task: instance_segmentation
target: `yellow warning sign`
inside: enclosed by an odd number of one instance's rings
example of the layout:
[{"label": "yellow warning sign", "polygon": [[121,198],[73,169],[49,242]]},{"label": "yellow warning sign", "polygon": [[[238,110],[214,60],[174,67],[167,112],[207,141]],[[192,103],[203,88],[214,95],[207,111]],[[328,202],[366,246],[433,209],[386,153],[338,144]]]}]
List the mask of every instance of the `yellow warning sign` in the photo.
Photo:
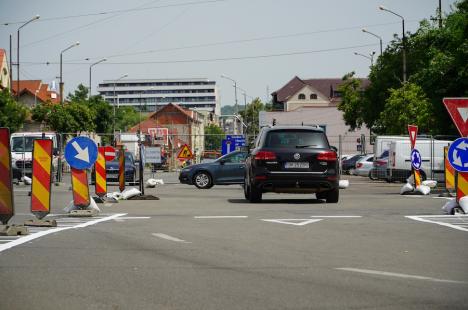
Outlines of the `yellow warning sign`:
[{"label": "yellow warning sign", "polygon": [[187,144],[184,144],[179,152],[177,156],[178,159],[180,159],[184,160],[193,158],[193,156],[192,152]]}]

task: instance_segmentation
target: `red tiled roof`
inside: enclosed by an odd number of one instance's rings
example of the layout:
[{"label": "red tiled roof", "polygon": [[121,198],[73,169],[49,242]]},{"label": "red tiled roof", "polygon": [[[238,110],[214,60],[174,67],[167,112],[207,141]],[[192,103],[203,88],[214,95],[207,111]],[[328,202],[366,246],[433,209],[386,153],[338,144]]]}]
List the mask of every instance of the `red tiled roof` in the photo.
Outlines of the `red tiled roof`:
[{"label": "red tiled roof", "polygon": [[[343,83],[343,79],[339,78],[310,79],[301,79],[296,76],[291,80],[284,86],[278,90],[272,93],[272,95],[277,95],[277,102],[285,102],[292,96],[305,86],[308,85],[315,89],[324,96],[329,98],[333,98],[333,91],[337,90],[339,85]],[[369,80],[365,78],[360,78],[362,87],[365,88],[369,85]]]},{"label": "red tiled roof", "polygon": [[6,51],[5,49],[1,49],[0,47],[0,65],[3,61],[3,60],[6,56]]},{"label": "red tiled roof", "polygon": [[[36,91],[38,89],[37,95],[37,99],[43,102],[51,101],[53,103],[59,103],[60,99],[58,94],[54,92],[49,90],[47,84],[42,84],[42,80],[21,80],[20,83],[21,90],[20,91],[20,95],[27,93],[35,97]],[[18,81],[13,81],[12,86],[12,90],[15,95],[17,93],[18,85]],[[53,98],[52,94],[55,94],[55,98]]]}]

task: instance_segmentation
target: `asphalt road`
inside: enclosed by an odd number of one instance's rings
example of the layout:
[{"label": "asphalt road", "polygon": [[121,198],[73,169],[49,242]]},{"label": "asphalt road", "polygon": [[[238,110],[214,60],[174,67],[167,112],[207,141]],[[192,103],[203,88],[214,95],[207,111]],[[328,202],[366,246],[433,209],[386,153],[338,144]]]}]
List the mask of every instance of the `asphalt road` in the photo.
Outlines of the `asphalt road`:
[{"label": "asphalt road", "polygon": [[[209,190],[199,190],[192,186],[168,184],[146,191],[161,198],[156,201],[124,201],[114,204],[100,204],[101,214],[93,219],[70,219],[61,215],[62,209],[72,198],[67,185],[54,188],[51,215],[59,221],[59,228],[50,234],[50,229],[33,229],[31,235],[10,240],[0,236],[0,309],[468,309],[468,217],[442,217],[441,207],[447,200],[430,197],[406,197],[398,195],[401,184],[371,183],[366,178],[352,177],[350,188],[341,191],[341,202],[331,205],[315,200],[313,196],[266,194],[262,204],[250,204],[245,201],[240,186],[216,186]],[[16,213],[13,222],[20,223],[28,218],[29,199],[26,187],[15,187]],[[169,184],[175,175],[161,175]]]}]

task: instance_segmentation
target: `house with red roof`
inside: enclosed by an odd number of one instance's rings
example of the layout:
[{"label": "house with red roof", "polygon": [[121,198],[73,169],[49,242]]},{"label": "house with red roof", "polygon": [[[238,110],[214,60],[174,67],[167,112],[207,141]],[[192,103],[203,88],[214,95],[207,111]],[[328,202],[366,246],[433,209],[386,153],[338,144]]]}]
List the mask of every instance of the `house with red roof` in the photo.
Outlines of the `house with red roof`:
[{"label": "house with red roof", "polygon": [[[274,121],[276,125],[318,125],[324,129],[332,145],[338,146],[341,135],[342,150],[345,154],[359,152],[360,147],[357,141],[361,139],[361,135],[366,136],[366,141],[365,148],[368,153],[372,152],[369,142],[370,130],[365,127],[358,129],[352,130],[345,123],[343,119],[343,112],[337,108],[342,99],[339,87],[344,81],[339,78],[309,79],[302,79],[296,76],[278,90],[272,93],[273,112],[268,112],[262,111],[259,116],[260,126],[271,125]],[[361,79],[363,90],[369,85],[368,79]]]},{"label": "house with red roof", "polygon": [[204,126],[207,121],[204,115],[196,111],[185,109],[174,103],[169,103],[158,110],[148,115],[146,119],[129,129],[129,132],[137,133],[140,129],[142,134],[151,135],[154,145],[161,145],[163,152],[167,154],[169,160],[175,164],[176,162],[175,158],[181,147],[185,144],[189,146],[193,154],[198,158],[204,150]]},{"label": "house with red roof", "polygon": [[7,56],[5,49],[0,49],[0,89],[10,88],[10,74],[8,65]]},{"label": "house with red roof", "polygon": [[[55,91],[50,89],[48,84],[44,84],[41,80],[21,80],[20,82],[19,101],[25,105],[29,107],[33,107],[37,104],[49,102],[54,103],[59,103],[60,101],[59,94]],[[12,81],[12,93],[16,96],[18,89],[18,81]]]}]

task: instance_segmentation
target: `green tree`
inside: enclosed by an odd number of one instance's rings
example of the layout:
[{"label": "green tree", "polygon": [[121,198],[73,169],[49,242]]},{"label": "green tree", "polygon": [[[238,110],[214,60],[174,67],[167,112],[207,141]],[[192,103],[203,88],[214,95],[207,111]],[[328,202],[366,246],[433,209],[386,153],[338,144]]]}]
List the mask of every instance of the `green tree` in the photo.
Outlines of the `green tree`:
[{"label": "green tree", "polygon": [[206,126],[205,126],[204,130],[205,134],[205,150],[217,150],[221,149],[222,140],[225,138],[225,132],[218,126],[214,124],[210,124]]},{"label": "green tree", "polygon": [[7,89],[3,89],[0,93],[0,127],[8,127],[12,133],[21,128],[28,114],[28,110],[23,104],[16,102]]},{"label": "green tree", "polygon": [[131,107],[118,107],[117,109],[116,107],[115,128],[117,130],[121,130],[125,132],[125,131],[139,123],[140,118],[139,113],[135,111],[136,110]]},{"label": "green tree", "polygon": [[352,129],[360,128],[364,122],[363,117],[364,114],[362,110],[363,106],[363,101],[364,99],[361,93],[362,92],[361,85],[361,80],[354,78],[355,72],[350,72],[344,76],[342,80],[345,81],[338,88],[342,95],[342,100],[338,106],[339,110],[343,111],[343,118],[346,124]]},{"label": "green tree", "polygon": [[[412,34],[408,34],[406,46],[407,54],[407,65],[408,81],[421,87],[432,107],[430,111],[433,124],[427,133],[438,134],[456,134],[455,128],[442,103],[443,97],[466,97],[468,93],[468,40],[467,32],[468,26],[468,1],[464,0],[455,4],[454,11],[446,16],[443,27],[439,28],[437,23],[426,20],[422,21],[418,30]],[[402,42],[396,36],[371,69],[369,76],[370,85],[365,91],[359,104],[345,104],[342,108],[345,113],[345,121],[352,126],[363,123],[377,133],[387,133],[386,122],[381,121],[382,112],[386,110],[387,100],[391,95],[390,89],[398,89],[402,87]]]},{"label": "green tree", "polygon": [[378,124],[385,129],[386,134],[407,134],[407,124],[413,124],[418,126],[420,132],[430,132],[434,125],[434,117],[431,104],[421,87],[413,83],[405,83],[404,86],[397,89],[390,89],[390,97],[386,100],[385,109],[381,113]]},{"label": "green tree", "polygon": [[244,122],[247,126],[246,131],[247,135],[252,138],[259,132],[259,112],[267,110],[262,101],[257,97],[248,104],[245,111],[241,111],[240,114]]}]

